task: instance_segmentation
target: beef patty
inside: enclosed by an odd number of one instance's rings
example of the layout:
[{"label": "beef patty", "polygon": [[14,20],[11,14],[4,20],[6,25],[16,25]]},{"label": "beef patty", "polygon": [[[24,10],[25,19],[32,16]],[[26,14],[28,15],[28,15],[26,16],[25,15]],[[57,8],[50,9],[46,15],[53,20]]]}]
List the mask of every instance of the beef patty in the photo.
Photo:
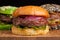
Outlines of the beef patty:
[{"label": "beef patty", "polygon": [[11,23],[12,22],[12,18],[10,18],[10,17],[6,15],[0,14],[0,21],[8,23]]},{"label": "beef patty", "polygon": [[48,25],[49,24],[51,28],[55,29],[59,29],[58,28],[60,25],[60,13],[50,13],[50,18],[48,18],[48,23],[49,21]]},{"label": "beef patty", "polygon": [[21,26],[28,27],[39,26],[37,27],[44,25],[48,24],[47,23],[47,22],[46,18],[42,17],[31,16],[27,16],[23,17],[25,16],[20,17],[22,16],[14,18],[13,19],[13,24],[17,26]]}]

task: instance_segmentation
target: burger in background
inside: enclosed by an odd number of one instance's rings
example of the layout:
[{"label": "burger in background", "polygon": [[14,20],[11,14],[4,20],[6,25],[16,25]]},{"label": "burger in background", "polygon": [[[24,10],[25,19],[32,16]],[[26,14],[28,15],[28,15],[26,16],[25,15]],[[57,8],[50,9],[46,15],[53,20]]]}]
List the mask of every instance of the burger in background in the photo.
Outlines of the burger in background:
[{"label": "burger in background", "polygon": [[48,10],[50,14],[50,18],[48,18],[49,26],[50,24],[50,29],[55,30],[56,29],[60,29],[60,5],[54,4],[44,4],[46,5],[42,5],[40,6]]},{"label": "burger in background", "polygon": [[0,30],[7,30],[11,29],[12,23],[12,14],[17,8],[18,7],[8,6],[1,6],[0,9]]},{"label": "burger in background", "polygon": [[47,18],[49,18],[50,15],[49,15],[48,11],[41,7],[37,6],[22,6],[24,7],[20,7],[15,10],[13,14],[13,23],[12,32],[13,34],[26,35],[34,35],[47,34],[49,32],[49,28]]}]

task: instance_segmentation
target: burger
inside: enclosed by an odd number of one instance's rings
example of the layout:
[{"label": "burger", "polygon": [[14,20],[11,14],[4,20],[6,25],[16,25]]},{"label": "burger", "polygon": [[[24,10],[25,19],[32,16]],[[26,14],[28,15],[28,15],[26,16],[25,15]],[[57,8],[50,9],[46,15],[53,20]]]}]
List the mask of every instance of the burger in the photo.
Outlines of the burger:
[{"label": "burger", "polygon": [[24,6],[17,8],[12,15],[13,17],[13,21],[12,32],[13,34],[24,35],[34,35],[47,34],[49,32],[49,28],[47,18],[51,17],[50,16],[47,10],[41,7],[37,6]]},{"label": "burger", "polygon": [[12,23],[12,14],[17,7],[9,6],[1,6],[0,9],[0,30],[7,30],[11,29]]},{"label": "burger", "polygon": [[60,28],[60,5],[54,4],[45,4],[40,6],[44,8],[47,10],[48,10],[48,11],[50,15],[50,17],[48,19],[48,23],[50,27],[50,30],[59,30]]}]

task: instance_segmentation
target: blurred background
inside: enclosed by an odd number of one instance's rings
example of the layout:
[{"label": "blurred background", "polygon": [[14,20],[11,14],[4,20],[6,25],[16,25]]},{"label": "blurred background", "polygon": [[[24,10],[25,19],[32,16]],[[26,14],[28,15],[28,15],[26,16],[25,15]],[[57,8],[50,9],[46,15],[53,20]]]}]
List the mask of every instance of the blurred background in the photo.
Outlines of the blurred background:
[{"label": "blurred background", "polygon": [[60,0],[0,0],[0,6],[10,5],[13,6],[19,6],[32,5],[39,5],[39,6],[43,4],[51,3],[56,4],[60,4]]}]

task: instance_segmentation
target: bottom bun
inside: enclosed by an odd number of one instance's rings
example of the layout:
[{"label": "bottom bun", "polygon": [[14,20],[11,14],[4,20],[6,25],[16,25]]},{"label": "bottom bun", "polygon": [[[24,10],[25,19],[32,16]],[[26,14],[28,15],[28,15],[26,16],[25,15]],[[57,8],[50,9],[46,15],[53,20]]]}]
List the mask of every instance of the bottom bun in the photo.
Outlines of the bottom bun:
[{"label": "bottom bun", "polygon": [[13,34],[24,35],[35,35],[46,34],[49,32],[49,27],[47,26],[45,30],[39,30],[41,29],[35,30],[32,28],[21,29],[14,26],[12,28],[12,32]]}]

